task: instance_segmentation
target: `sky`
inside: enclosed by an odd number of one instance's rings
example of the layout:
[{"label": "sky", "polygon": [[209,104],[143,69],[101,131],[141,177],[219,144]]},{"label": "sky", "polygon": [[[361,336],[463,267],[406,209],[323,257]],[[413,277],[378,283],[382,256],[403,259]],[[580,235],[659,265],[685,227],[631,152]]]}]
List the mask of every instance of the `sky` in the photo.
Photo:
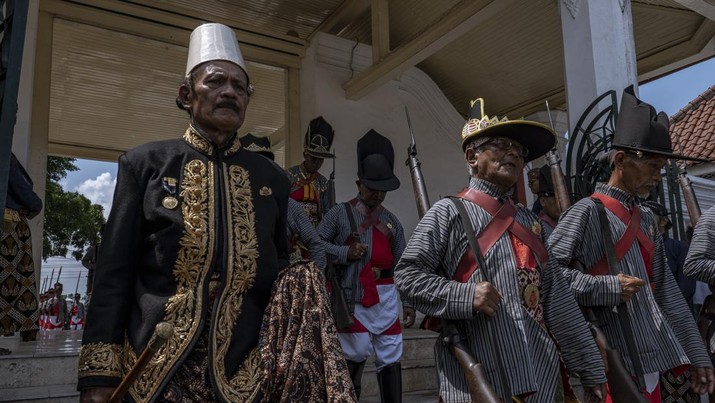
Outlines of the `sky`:
[{"label": "sky", "polygon": [[[668,115],[672,115],[710,87],[715,85],[715,57],[645,84],[639,87],[639,95],[642,100],[651,104],[659,111],[665,111]],[[116,182],[117,163],[77,159],[76,164],[80,169],[75,172],[70,172],[62,183],[64,189],[70,191],[77,191],[87,197],[94,203],[101,204],[104,208],[106,218],[109,214]],[[42,266],[42,277],[49,277],[54,267],[56,276],[60,266],[63,266],[62,277],[66,292],[74,292],[78,275],[82,273],[79,290],[83,294],[86,281],[86,271],[82,268],[81,264],[73,259],[59,258],[51,258]]]}]

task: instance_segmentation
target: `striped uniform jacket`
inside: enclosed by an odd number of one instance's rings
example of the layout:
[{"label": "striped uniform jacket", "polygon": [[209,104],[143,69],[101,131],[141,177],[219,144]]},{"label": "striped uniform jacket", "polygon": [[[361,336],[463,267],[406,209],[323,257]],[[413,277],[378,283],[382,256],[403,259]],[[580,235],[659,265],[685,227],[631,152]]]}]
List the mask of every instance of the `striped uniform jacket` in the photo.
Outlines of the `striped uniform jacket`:
[{"label": "striped uniform jacket", "polygon": [[[715,285],[715,205],[704,213],[697,222],[682,273],[687,277],[708,283],[711,287]],[[711,336],[709,342],[709,351],[715,351],[715,336]]]},{"label": "striped uniform jacket", "polygon": [[[579,374],[584,385],[591,386],[606,382],[604,368],[594,341],[562,274],[547,268],[542,271],[540,291],[547,330],[531,317],[523,305],[518,282],[516,262],[510,237],[507,233],[503,234],[484,256],[491,280],[502,296],[496,316],[489,319],[484,315],[473,311],[473,298],[477,283],[482,280],[481,271],[477,269],[466,284],[451,280],[459,262],[469,247],[463,224],[452,201],[445,199],[437,202],[427,213],[416,228],[396,269],[396,280],[399,290],[419,311],[432,316],[460,320],[462,335],[468,335],[466,342],[484,367],[496,391],[502,390],[497,370],[496,353],[501,358],[513,396],[531,393],[530,402],[553,402],[559,372],[559,355],[552,334],[561,347],[561,355],[569,370]],[[434,346],[440,382],[440,396],[446,402],[469,402],[470,398],[464,374],[457,361],[439,340]],[[465,205],[476,233],[480,233],[492,217],[476,204],[466,202]],[[529,228],[539,228],[537,216],[522,206],[516,206],[516,221]],[[500,195],[494,184],[473,178],[469,187],[499,199]],[[486,325],[487,320],[491,321],[497,336],[491,337]]]},{"label": "striped uniform jacket", "polygon": [[702,215],[695,227],[693,236],[686,259],[684,269],[685,276],[697,280],[705,282],[712,286],[715,286],[715,206],[713,206]]},{"label": "striped uniform jacket", "polygon": [[[598,184],[595,191],[616,199],[628,208],[641,208],[641,229],[654,241],[655,249],[652,264],[652,276],[648,278],[638,242],[634,242],[618,266],[622,273],[646,280],[651,286],[642,287],[627,304],[635,340],[644,372],[649,373],[660,372],[690,363],[697,367],[712,367],[688,307],[667,265],[662,237],[658,234],[655,216],[649,209],[637,205],[635,198],[622,190],[605,184]],[[616,276],[608,275],[593,276],[567,267],[574,260],[579,261],[588,270],[604,257],[604,242],[596,206],[590,197],[581,200],[564,213],[549,240],[550,265],[555,270],[561,270],[570,281],[572,292],[579,304],[593,307],[602,328],[612,346],[623,353],[623,358],[630,371],[634,373],[633,368],[618,321],[618,314],[612,309],[620,303],[621,287]],[[606,208],[614,244],[621,237],[626,227],[624,223]]]},{"label": "striped uniform jacket", "polygon": [[289,240],[296,236],[299,241],[308,248],[310,258],[316,265],[319,269],[324,270],[326,265],[325,245],[298,202],[290,198],[288,200],[287,222],[288,226],[288,238]]},{"label": "striped uniform jacket", "polygon": [[[345,209],[344,203],[340,203],[327,212],[318,226],[318,233],[325,242],[325,247],[327,254],[327,258],[337,265],[347,266],[341,277],[341,286],[344,290],[346,299],[351,306],[355,303],[360,303],[363,296],[363,289],[359,280],[359,273],[369,260],[372,253],[372,226],[362,234],[356,242],[367,244],[369,249],[362,259],[350,262],[347,258],[349,246],[344,244],[351,232],[350,222]],[[402,226],[396,216],[384,208],[380,216],[380,221],[386,225],[393,235],[392,251],[394,258],[392,270],[402,254],[405,247],[405,240]],[[356,207],[349,205],[352,211],[357,228],[363,221],[365,216],[360,213]]]}]

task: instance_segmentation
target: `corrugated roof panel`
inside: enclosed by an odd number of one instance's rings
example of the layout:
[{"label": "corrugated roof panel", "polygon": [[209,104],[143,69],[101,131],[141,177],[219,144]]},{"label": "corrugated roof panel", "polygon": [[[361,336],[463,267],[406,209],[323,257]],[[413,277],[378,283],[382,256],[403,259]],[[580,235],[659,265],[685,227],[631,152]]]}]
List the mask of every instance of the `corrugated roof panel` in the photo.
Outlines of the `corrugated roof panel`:
[{"label": "corrugated roof panel", "polygon": [[[77,145],[85,147],[123,151],[150,141],[180,137],[188,125],[187,113],[176,108],[175,102],[186,61],[186,48],[58,19],[54,19],[50,104],[50,128],[49,139],[51,143]],[[253,131],[265,136],[283,126],[285,103],[285,73],[282,69],[249,62],[248,68],[252,83],[256,86],[256,92],[251,100],[241,132]]]}]

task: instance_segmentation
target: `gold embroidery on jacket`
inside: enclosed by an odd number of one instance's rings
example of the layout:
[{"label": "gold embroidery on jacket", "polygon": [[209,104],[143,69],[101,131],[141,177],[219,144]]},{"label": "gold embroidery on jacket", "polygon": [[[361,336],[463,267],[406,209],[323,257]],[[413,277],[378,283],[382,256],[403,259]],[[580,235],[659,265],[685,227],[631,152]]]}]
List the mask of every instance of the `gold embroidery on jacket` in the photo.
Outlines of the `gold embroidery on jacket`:
[{"label": "gold embroidery on jacket", "polygon": [[[191,160],[184,168],[184,175],[181,194],[184,231],[179,243],[180,247],[174,267],[173,276],[177,285],[176,293],[166,302],[164,321],[170,322],[174,327],[173,335],[151,360],[143,373],[130,390],[131,396],[138,402],[149,401],[155,396],[163,381],[194,338],[199,327],[203,301],[203,285],[207,281],[206,277],[211,263],[209,252],[213,250],[214,238],[214,188],[213,179],[214,175],[212,163],[207,165],[199,160]],[[126,353],[124,369],[126,373],[136,359],[135,354]],[[125,351],[132,349],[126,344]],[[185,138],[189,136],[188,130]]]},{"label": "gold embroidery on jacket", "polygon": [[235,374],[229,380],[225,370],[226,355],[231,342],[232,333],[241,312],[244,294],[253,286],[256,274],[258,253],[258,244],[255,229],[255,215],[248,171],[239,166],[229,166],[228,171],[228,183],[226,187],[227,209],[232,225],[228,227],[228,249],[228,261],[226,286],[217,305],[218,311],[214,316],[216,322],[214,326],[215,332],[212,337],[214,356],[213,367],[219,391],[227,401],[251,401],[257,394],[261,375],[259,357],[257,349],[248,354]]},{"label": "gold embroidery on jacket", "polygon": [[238,135],[234,135],[233,142],[230,148],[227,149],[224,154],[225,156],[229,156],[236,153],[241,147],[241,143]]},{"label": "gold embroidery on jacket", "polygon": [[79,356],[79,378],[95,376],[122,377],[121,359],[122,355],[122,345],[103,343],[91,343],[82,345]]},{"label": "gold embroidery on jacket", "polygon": [[186,142],[190,145],[196,149],[205,153],[205,154],[212,155],[213,147],[210,141],[205,138],[190,124],[183,137]]}]

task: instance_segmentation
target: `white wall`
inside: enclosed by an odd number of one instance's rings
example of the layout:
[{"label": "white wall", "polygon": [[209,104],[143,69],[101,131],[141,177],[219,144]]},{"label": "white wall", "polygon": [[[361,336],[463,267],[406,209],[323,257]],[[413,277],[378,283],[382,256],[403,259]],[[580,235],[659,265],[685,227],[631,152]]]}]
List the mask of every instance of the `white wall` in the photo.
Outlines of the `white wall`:
[{"label": "white wall", "polygon": [[[354,198],[357,191],[354,183],[357,177],[356,144],[359,138],[372,128],[391,140],[395,149],[395,173],[401,181],[401,188],[387,194],[384,206],[400,218],[408,238],[418,220],[409,169],[405,164],[410,138],[404,108],[405,104],[409,109],[417,145],[418,154],[431,202],[459,191],[468,183],[468,173],[461,149],[461,131],[464,121],[432,80],[417,68],[413,68],[358,101],[347,100],[342,86],[351,78],[351,53],[355,42],[321,33],[314,37],[301,68],[301,113],[302,127],[306,128],[312,118],[321,115],[332,125],[336,133],[334,145],[336,152],[336,198],[338,202]],[[358,45],[352,58],[352,66],[356,75],[370,65],[372,55],[370,46]],[[332,162],[327,159],[321,171],[327,178],[332,168]]]}]

